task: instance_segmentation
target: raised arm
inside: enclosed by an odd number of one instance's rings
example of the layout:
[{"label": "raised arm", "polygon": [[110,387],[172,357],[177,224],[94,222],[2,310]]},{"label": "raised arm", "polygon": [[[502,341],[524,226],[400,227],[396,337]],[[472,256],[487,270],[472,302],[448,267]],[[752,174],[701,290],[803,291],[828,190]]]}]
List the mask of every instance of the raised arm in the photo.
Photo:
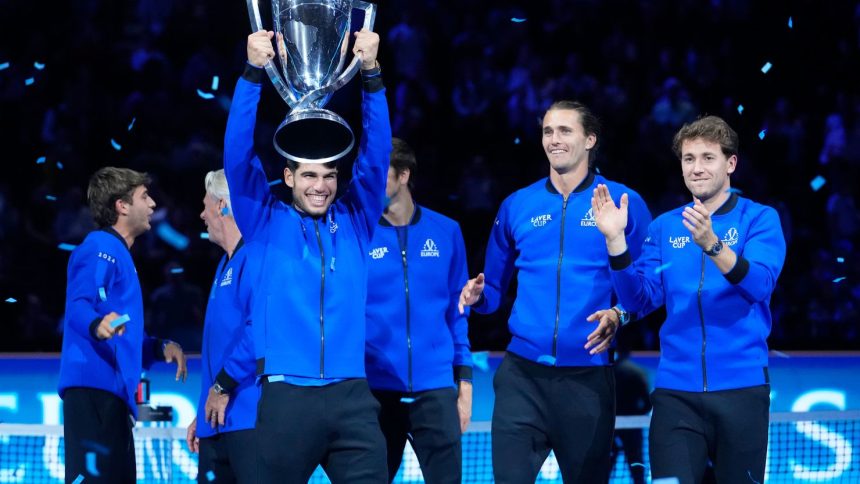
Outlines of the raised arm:
[{"label": "raised arm", "polygon": [[244,237],[249,240],[255,239],[268,222],[275,199],[270,191],[262,165],[254,150],[254,131],[264,72],[263,66],[270,60],[274,53],[270,40],[273,33],[259,30],[248,37],[248,62],[244,72],[236,85],[228,118],[225,136],[224,157],[224,165],[230,191],[232,207],[237,224]]}]

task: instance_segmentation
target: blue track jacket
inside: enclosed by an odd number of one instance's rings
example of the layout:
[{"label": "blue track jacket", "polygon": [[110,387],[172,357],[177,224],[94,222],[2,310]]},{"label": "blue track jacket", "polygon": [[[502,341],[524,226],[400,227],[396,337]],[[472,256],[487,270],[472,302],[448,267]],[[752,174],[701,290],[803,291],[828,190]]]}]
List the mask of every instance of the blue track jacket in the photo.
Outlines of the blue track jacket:
[{"label": "blue track jacket", "polygon": [[517,294],[509,319],[509,329],[513,336],[507,350],[532,361],[552,366],[600,366],[609,364],[607,352],[591,355],[583,347],[596,324],[585,320],[594,311],[610,308],[614,303],[605,239],[596,226],[591,207],[592,190],[600,183],[606,184],[613,193],[629,195],[629,217],[626,232],[631,248],[640,247],[652,217],[640,195],[625,186],[591,173],[565,200],[547,177],[513,193],[501,205],[488,242],[484,272],[486,283],[482,299],[472,308],[479,313],[491,313],[499,308],[513,273],[517,271]]},{"label": "blue track jacket", "polygon": [[247,71],[236,87],[228,120],[225,141],[225,167],[235,219],[243,236],[250,244],[260,244],[262,272],[252,311],[253,345],[258,361],[258,375],[281,375],[328,380],[365,377],[364,361],[367,260],[372,233],[382,213],[391,142],[391,133],[385,92],[380,79],[375,83],[364,80],[363,104],[363,132],[350,183],[343,196],[331,205],[324,217],[313,218],[277,200],[270,192],[260,161],[253,150],[253,135],[261,85],[246,79],[248,72],[261,77],[261,69]]},{"label": "blue track jacket", "polygon": [[[128,247],[122,237],[111,227],[89,233],[83,243],[73,250],[68,265],[65,313],[58,393],[62,399],[66,389],[74,387],[94,388],[110,392],[126,402],[132,414],[137,417],[135,394],[143,367],[148,368],[157,359],[164,359],[162,341],[146,336],[144,326],[142,294],[137,272]],[[108,340],[98,340],[95,331],[102,318],[111,312],[130,316],[123,335],[116,335]]]},{"label": "blue track jacket", "polygon": [[[256,408],[261,390],[254,383],[255,361],[250,320],[253,289],[258,280],[260,267],[255,258],[248,255],[250,250],[240,241],[235,249],[232,257],[228,259],[226,253],[221,259],[210,291],[205,320],[201,361],[202,372],[201,389],[197,413],[197,436],[203,438],[220,433],[254,428],[256,419]],[[208,423],[204,411],[209,389],[214,383],[217,375],[220,384],[230,393],[224,425],[213,428]]]},{"label": "blue track jacket", "polygon": [[625,308],[635,312],[640,308],[666,306],[667,317],[660,331],[661,357],[654,387],[683,391],[702,392],[750,387],[767,383],[768,350],[766,341],[771,329],[770,298],[784,262],[786,246],[777,212],[772,208],[733,194],[712,216],[713,231],[739,256],[735,267],[725,276],[693,240],[690,232],[682,223],[683,206],[659,216],[651,225],[640,258],[633,264],[627,253],[611,258],[613,283]]},{"label": "blue track jacket", "polygon": [[411,222],[403,227],[395,227],[382,217],[370,243],[368,277],[366,366],[368,381],[372,389],[412,392],[451,387],[456,380],[471,380],[472,362],[468,337],[467,314],[460,314],[458,308],[459,293],[468,279],[465,246],[460,228],[454,220],[416,204]]}]

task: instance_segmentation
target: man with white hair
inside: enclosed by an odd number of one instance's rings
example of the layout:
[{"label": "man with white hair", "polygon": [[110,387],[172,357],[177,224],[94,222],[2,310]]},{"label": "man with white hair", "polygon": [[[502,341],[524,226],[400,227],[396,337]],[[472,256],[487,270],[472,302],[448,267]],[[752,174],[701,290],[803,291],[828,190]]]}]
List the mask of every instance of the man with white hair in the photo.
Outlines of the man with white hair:
[{"label": "man with white hair", "polygon": [[206,226],[210,241],[226,251],[218,266],[209,296],[205,321],[201,359],[202,374],[197,416],[187,429],[187,443],[192,452],[199,452],[198,475],[211,481],[214,477],[220,482],[256,482],[256,440],[254,430],[259,389],[254,382],[255,361],[250,330],[250,300],[258,266],[249,255],[249,250],[244,247],[242,236],[232,215],[230,196],[224,169],[207,173],[205,180],[204,208],[200,215]]}]

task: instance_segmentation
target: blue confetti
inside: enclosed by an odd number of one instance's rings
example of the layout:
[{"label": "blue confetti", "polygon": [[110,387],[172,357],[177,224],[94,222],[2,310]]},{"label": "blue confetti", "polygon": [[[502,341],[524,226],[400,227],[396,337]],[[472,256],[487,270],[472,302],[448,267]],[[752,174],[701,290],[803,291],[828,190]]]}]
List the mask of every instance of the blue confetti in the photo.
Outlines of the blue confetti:
[{"label": "blue confetti", "polygon": [[123,314],[117,318],[112,321],[111,320],[110,326],[114,329],[129,322],[131,317],[127,314]]},{"label": "blue confetti", "polygon": [[788,27],[789,29],[793,29],[793,20],[791,16],[790,16],[788,20]]},{"label": "blue confetti", "polygon": [[128,126],[127,131],[131,131],[135,123],[136,119],[137,118],[133,118]]},{"label": "blue confetti", "polygon": [[759,139],[762,140],[765,138],[767,131],[767,129],[762,129],[758,134]]},{"label": "blue confetti", "polygon": [[652,480],[652,484],[678,484],[681,482],[675,477],[671,477],[669,478],[660,478]]},{"label": "blue confetti", "polygon": [[10,303],[15,303],[18,301],[15,299],[16,298],[10,297],[6,299],[5,302]]},{"label": "blue confetti", "polygon": [[630,467],[641,467],[645,468],[646,466],[642,463],[634,462],[636,463],[630,463]]},{"label": "blue confetti", "polygon": [[10,67],[10,63],[8,62],[2,62],[4,63],[0,63],[0,71],[4,70]]},{"label": "blue confetti", "polygon": [[61,243],[57,246],[59,250],[72,251],[78,246],[71,244],[65,243]]},{"label": "blue confetti", "polygon": [[541,355],[537,360],[537,362],[546,365],[550,366],[554,366],[556,362],[556,358],[550,355]]},{"label": "blue confetti", "polygon": [[845,259],[842,257],[837,257],[836,261],[839,263],[844,263]]},{"label": "blue confetti", "polygon": [[810,187],[811,185],[812,190],[816,192],[826,184],[826,180],[823,176],[819,175],[818,174],[810,183]]},{"label": "blue confetti", "polygon": [[72,483],[73,484],[80,484],[83,482],[84,478],[83,476],[79,474]]},{"label": "blue confetti", "polygon": [[38,158],[37,157],[36,164],[42,164],[46,162],[46,157],[44,156],[42,156]]},{"label": "blue confetti", "polygon": [[35,64],[34,65],[35,69],[42,71],[45,67],[45,64],[37,61],[33,63]]},{"label": "blue confetti", "polygon": [[784,353],[777,350],[771,350],[771,354],[780,358],[787,359],[791,358],[790,357],[790,356]]},{"label": "blue confetti", "polygon": [[168,223],[166,222],[161,222],[156,229],[156,233],[164,242],[178,250],[185,250],[189,244],[188,238],[179,232]]},{"label": "blue confetti", "polygon": [[120,151],[122,148],[122,146],[112,138],[110,141],[111,145],[116,151]]},{"label": "blue confetti", "polygon": [[276,179],[269,182],[268,183],[269,187],[278,185],[284,181],[281,179]]},{"label": "blue confetti", "polygon": [[101,300],[102,301],[106,301],[107,297],[106,296],[106,292],[104,287],[100,287],[98,291],[99,292],[99,296]]},{"label": "blue confetti", "polygon": [[835,279],[834,278],[833,283],[837,283],[841,282],[847,278],[845,277],[839,277]]},{"label": "blue confetti", "polygon": [[511,20],[511,22],[518,23],[522,23],[526,21],[528,19],[522,18],[512,17]]},{"label": "blue confetti", "polygon": [[61,170],[65,167],[64,166],[62,162],[58,161],[56,163],[57,168]]},{"label": "blue confetti", "polygon": [[521,141],[519,137],[517,137],[514,139],[514,143],[515,145],[519,145]]},{"label": "blue confetti", "polygon": [[200,235],[200,239],[207,240],[209,239],[209,235],[208,232],[201,232]]},{"label": "blue confetti", "polygon": [[97,457],[95,452],[88,452],[86,455],[86,468],[87,472],[93,476],[100,476],[99,472],[96,467],[96,457]]},{"label": "blue confetti", "polygon": [[213,76],[211,85],[211,89],[212,91],[216,91],[218,89],[219,85],[219,76]]},{"label": "blue confetti", "polygon": [[210,470],[206,473],[206,477],[209,482],[214,481],[216,476],[212,470]]},{"label": "blue confetti", "polygon": [[737,107],[738,114],[742,114],[744,110],[744,106],[741,104],[740,103]]},{"label": "blue confetti", "polygon": [[26,79],[25,80],[24,82],[25,86],[29,86],[32,85],[35,81],[36,80],[32,77]]},{"label": "blue confetti", "polygon": [[654,274],[659,274],[667,269],[672,266],[672,262],[668,262],[668,263],[662,265],[654,269]]},{"label": "blue confetti", "polygon": [[209,100],[214,98],[215,97],[213,94],[205,92],[197,88],[197,92],[198,96],[204,99]]},{"label": "blue confetti", "polygon": [[726,191],[729,193],[735,193],[740,195],[743,194],[743,191],[737,188],[731,187]]},{"label": "blue confetti", "polygon": [[180,274],[184,273],[184,269],[180,267],[176,267],[178,268],[172,268],[170,271],[171,274]]},{"label": "blue confetti", "polygon": [[51,195],[46,195],[45,198],[50,201],[55,201],[58,199],[55,196]]},{"label": "blue confetti", "polygon": [[489,353],[485,351],[481,352],[477,352],[472,354],[473,361],[473,365],[477,368],[483,371],[488,372],[490,371],[489,362]]},{"label": "blue confetti", "polygon": [[762,484],[754,478],[753,477],[750,470],[748,470],[748,476],[753,483],[756,484]]},{"label": "blue confetti", "polygon": [[404,397],[400,399],[401,404],[402,403],[410,404],[414,402],[417,399],[409,397]]},{"label": "blue confetti", "polygon": [[772,64],[769,62],[767,62],[762,66],[761,71],[761,72],[765,74],[769,72],[769,71],[772,67]]}]

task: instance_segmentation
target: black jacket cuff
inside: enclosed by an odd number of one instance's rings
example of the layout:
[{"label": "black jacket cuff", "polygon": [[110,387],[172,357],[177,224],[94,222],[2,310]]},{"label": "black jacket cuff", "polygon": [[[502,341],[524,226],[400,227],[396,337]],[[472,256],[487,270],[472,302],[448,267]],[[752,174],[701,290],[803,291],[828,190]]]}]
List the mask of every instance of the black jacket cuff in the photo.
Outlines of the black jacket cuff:
[{"label": "black jacket cuff", "polygon": [[381,73],[381,68],[377,66],[376,68],[365,70],[361,70],[363,91],[370,93],[378,92],[384,88]]},{"label": "black jacket cuff", "polygon": [[610,268],[615,271],[619,271],[624,269],[631,265],[633,261],[629,249],[624,252],[616,256],[610,256],[609,259],[610,264]]},{"label": "black jacket cuff", "polygon": [[737,284],[741,282],[745,277],[749,271],[750,266],[748,260],[739,255],[733,268],[727,273],[723,276],[732,284]]},{"label": "black jacket cuff", "polygon": [[472,367],[467,366],[463,365],[454,366],[454,377],[456,382],[463,380],[472,381],[473,377],[473,371]]},{"label": "black jacket cuff", "polygon": [[234,379],[222,368],[216,377],[215,380],[226,392],[230,393],[238,387],[239,383]]},{"label": "black jacket cuff", "polygon": [[98,341],[102,340],[98,337],[97,333],[97,330],[98,326],[103,318],[101,317],[97,317],[90,323],[89,328],[89,332],[92,337],[96,340]]},{"label": "black jacket cuff", "polygon": [[249,82],[257,84],[261,84],[263,80],[264,72],[264,68],[260,67],[254,66],[246,62],[244,71],[242,75],[242,78]]}]

